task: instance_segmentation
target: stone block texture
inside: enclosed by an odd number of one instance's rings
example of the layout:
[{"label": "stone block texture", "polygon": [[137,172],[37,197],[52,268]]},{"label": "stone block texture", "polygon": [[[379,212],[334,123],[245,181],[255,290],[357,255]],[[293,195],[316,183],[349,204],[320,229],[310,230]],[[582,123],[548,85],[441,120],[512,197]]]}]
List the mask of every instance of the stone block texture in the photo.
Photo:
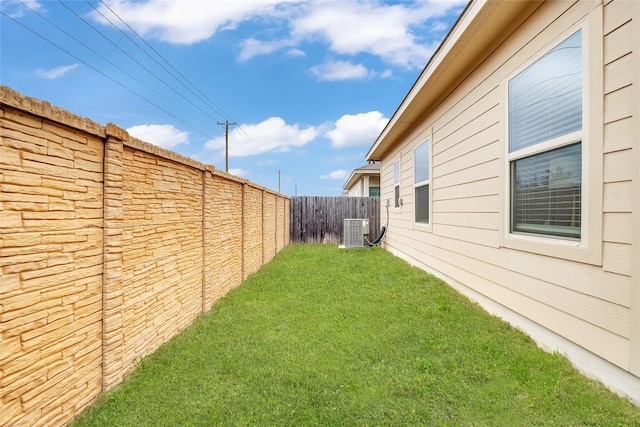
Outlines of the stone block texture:
[{"label": "stone block texture", "polygon": [[262,264],[263,256],[263,192],[261,188],[245,183],[243,189],[243,262],[244,266],[243,270],[244,280],[251,274],[256,272]]},{"label": "stone block texture", "polygon": [[102,334],[103,214],[103,143],[100,138],[30,113],[2,107],[0,133],[0,426],[18,425],[31,426],[64,424],[95,400],[101,390]]},{"label": "stone block texture", "polygon": [[207,311],[215,301],[223,296],[229,291],[242,283],[243,279],[243,267],[242,263],[243,245],[243,235],[242,231],[243,221],[242,198],[244,183],[240,180],[235,180],[224,174],[217,171],[213,173],[208,173],[205,190],[207,195],[205,208],[207,225],[205,229],[205,274],[206,286],[204,306]]},{"label": "stone block texture", "polygon": [[263,194],[263,240],[262,238],[263,246],[263,262],[268,262],[276,255],[276,238],[277,234],[276,229],[277,222],[276,217],[276,195],[265,191]]},{"label": "stone block texture", "polygon": [[203,231],[202,187],[203,171],[170,160],[125,146],[122,164],[123,179],[122,198],[122,252],[123,300],[122,313],[124,356],[123,365],[131,369],[145,356],[190,324],[202,309]]},{"label": "stone block texture", "polygon": [[102,126],[44,102],[25,97],[9,88],[0,87],[0,426],[63,426],[97,399],[98,395],[121,382],[144,357],[190,324],[199,313],[211,309],[215,302],[271,258],[288,242],[288,198],[180,155],[130,137],[127,132],[112,123]]}]

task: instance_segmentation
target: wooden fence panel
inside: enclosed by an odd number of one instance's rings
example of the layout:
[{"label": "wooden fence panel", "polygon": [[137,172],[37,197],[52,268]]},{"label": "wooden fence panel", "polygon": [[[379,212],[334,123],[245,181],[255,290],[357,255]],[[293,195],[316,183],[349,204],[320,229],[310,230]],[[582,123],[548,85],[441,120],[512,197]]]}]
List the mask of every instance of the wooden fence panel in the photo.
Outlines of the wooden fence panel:
[{"label": "wooden fence panel", "polygon": [[380,217],[380,198],[374,197],[343,197],[296,196],[291,198],[290,205],[290,242],[295,243],[311,243],[338,244],[343,242],[343,227],[344,219],[351,218],[369,218],[370,230],[368,240],[374,240],[381,228]]}]

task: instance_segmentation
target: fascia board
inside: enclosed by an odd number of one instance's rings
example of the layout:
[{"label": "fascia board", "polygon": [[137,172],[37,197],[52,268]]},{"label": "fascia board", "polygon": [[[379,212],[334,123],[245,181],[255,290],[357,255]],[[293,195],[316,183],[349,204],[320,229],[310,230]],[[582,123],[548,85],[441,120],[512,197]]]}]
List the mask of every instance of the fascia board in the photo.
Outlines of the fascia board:
[{"label": "fascia board", "polygon": [[454,85],[458,84],[464,73],[482,55],[487,53],[487,48],[497,39],[508,37],[507,29],[525,18],[543,2],[537,1],[472,0],[468,5],[436,51],[386,126],[376,140],[366,155],[366,160],[378,160],[420,120],[428,110],[444,96]]}]

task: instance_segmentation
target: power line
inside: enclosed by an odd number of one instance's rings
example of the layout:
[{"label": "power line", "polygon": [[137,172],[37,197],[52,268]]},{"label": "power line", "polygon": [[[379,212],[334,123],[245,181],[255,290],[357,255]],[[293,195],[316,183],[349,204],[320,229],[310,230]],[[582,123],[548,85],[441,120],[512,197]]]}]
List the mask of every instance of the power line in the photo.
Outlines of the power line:
[{"label": "power line", "polygon": [[171,102],[171,100],[142,81],[118,65],[114,63],[110,60],[97,51],[80,40],[37,11],[21,1],[22,0],[17,0],[17,1],[54,27],[102,59],[117,69],[133,79],[148,89],[152,91],[158,95],[162,97],[167,101]]},{"label": "power line", "polygon": [[[228,120],[236,121],[213,101],[201,90],[194,84],[160,53],[128,24],[125,20],[106,3],[102,0],[98,1],[103,5],[115,16],[139,39],[180,77],[180,79],[160,63],[141,47],[130,37],[109,19],[97,8],[88,0],[84,0],[102,16],[115,28],[126,37],[139,49],[148,57],[175,79],[179,83],[206,104]],[[242,134],[250,140],[249,136],[239,124],[236,129],[238,134]]]},{"label": "power line", "polygon": [[[185,76],[170,62],[138,33],[115,11],[106,3],[102,0],[97,0],[103,5],[139,39],[159,58],[173,70],[175,74],[170,71],[138,44],[117,25],[112,21],[93,4],[89,0],[85,0],[89,5],[117,30],[127,38],[135,46],[192,94],[222,116],[229,120],[237,122]],[[247,139],[252,140],[241,126],[237,124],[236,133],[239,135],[244,135]],[[180,78],[176,77],[177,74]]]},{"label": "power line", "polygon": [[89,67],[104,77],[108,79],[145,101],[172,117],[182,123],[195,130],[206,137],[211,138],[211,136],[192,125],[186,122],[142,95],[90,64],[85,61],[76,55],[72,53],[55,43],[36,31],[1,10],[0,9],[0,14],[4,16],[42,39],[48,43]]},{"label": "power line", "polygon": [[[228,120],[235,120],[214,102],[186,77],[172,64],[139,34],[106,3],[102,0],[98,0],[115,16],[139,39],[179,76],[183,79],[182,80],[178,79],[175,75],[154,58],[146,51],[140,47],[137,43],[110,20],[97,8],[88,0],[84,0],[89,4],[120,32],[126,37],[144,53],[183,86],[202,101],[206,103],[208,102],[210,107],[211,107]],[[188,83],[188,87],[185,83],[184,82]]]},{"label": "power line", "polygon": [[[198,97],[202,101],[209,104],[209,106],[215,110],[227,120],[231,120],[235,122],[235,119],[228,114],[201,90],[186,77],[170,62],[148,42],[139,34],[103,0],[99,0],[114,16],[120,20],[124,25],[166,64],[180,76],[182,80],[178,79],[175,75],[168,70],[147,52],[143,49],[116,25],[88,0],[84,0],[90,5],[115,28],[126,37],[139,49],[153,61],[157,64],[190,92]],[[236,130],[247,138],[251,139],[241,126],[238,124]],[[182,81],[187,82],[189,86],[185,85]],[[197,93],[197,94],[191,89],[192,87]]]},{"label": "power line", "polygon": [[[213,101],[155,49],[106,3],[102,0],[97,0],[103,5],[116,17],[159,58],[171,68],[174,72],[168,69],[110,19],[98,8],[88,0],[85,0],[90,6],[135,46],[204,105],[226,118],[225,122],[237,126],[234,130],[238,136],[243,136],[250,140],[251,139],[245,130],[227,113]],[[1,14],[55,47],[138,97],[163,112],[208,138],[212,138],[211,136],[131,88],[124,83],[109,75],[98,67],[91,64],[40,33],[4,12]],[[210,118],[216,119],[163,79],[121,47],[108,36],[93,25],[73,9],[61,0],[57,0],[60,4],[78,19],[82,21],[94,31],[169,89]],[[168,102],[172,102],[171,100],[100,53],[43,15],[39,13],[21,0],[16,0],[23,6],[30,10],[61,32],[139,84],[148,89]],[[225,137],[228,146],[228,126],[226,126]],[[227,167],[228,171],[228,147],[227,149]]]},{"label": "power line", "polygon": [[[61,0],[57,0],[58,2],[78,18],[100,35],[107,41],[149,73],[164,85],[193,106],[212,119],[216,119],[181,93],[156,74],[127,52],[103,33],[67,5]],[[22,0],[18,0],[21,4]]]}]

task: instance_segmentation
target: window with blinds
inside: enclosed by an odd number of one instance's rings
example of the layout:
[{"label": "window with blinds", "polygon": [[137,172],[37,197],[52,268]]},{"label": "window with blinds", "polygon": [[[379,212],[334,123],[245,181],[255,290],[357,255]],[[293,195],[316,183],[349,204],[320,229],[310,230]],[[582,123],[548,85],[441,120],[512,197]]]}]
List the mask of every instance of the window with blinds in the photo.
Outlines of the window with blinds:
[{"label": "window with blinds", "polygon": [[581,144],[575,144],[512,162],[512,190],[513,231],[547,234],[579,238],[581,225]]},{"label": "window with blinds", "polygon": [[398,208],[400,207],[400,162],[398,159],[394,164],[394,205],[397,209]]},{"label": "window with blinds", "polygon": [[429,199],[429,147],[430,141],[428,140],[417,146],[414,151],[414,185],[415,193],[415,222],[420,223],[429,224],[430,220]]},{"label": "window with blinds", "polygon": [[571,35],[510,80],[508,86],[508,128],[511,183],[511,231],[576,238],[580,238],[582,222],[582,119],[583,115],[582,30]]}]

